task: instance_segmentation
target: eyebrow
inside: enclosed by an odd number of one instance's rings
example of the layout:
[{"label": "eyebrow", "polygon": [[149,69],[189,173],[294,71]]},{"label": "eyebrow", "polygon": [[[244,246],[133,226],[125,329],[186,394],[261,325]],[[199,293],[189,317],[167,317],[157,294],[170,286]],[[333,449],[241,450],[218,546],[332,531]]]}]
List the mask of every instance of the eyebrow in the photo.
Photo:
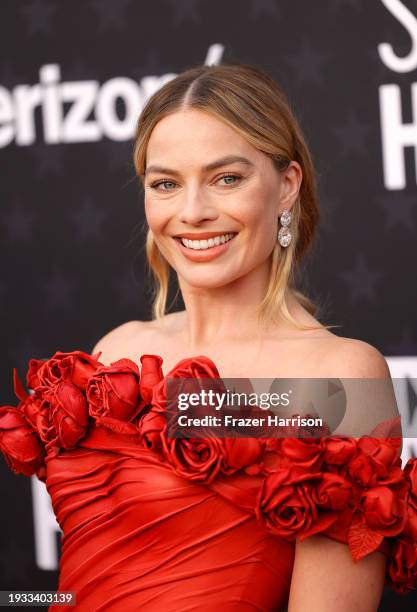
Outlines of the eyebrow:
[{"label": "eyebrow", "polygon": [[[216,169],[222,166],[238,162],[252,167],[255,165],[250,160],[244,157],[236,155],[229,155],[212,162],[203,167],[203,171],[205,172]],[[156,165],[151,165],[146,168],[145,172],[145,176],[152,172],[157,172],[179,176],[180,174],[177,170],[164,167]]]}]

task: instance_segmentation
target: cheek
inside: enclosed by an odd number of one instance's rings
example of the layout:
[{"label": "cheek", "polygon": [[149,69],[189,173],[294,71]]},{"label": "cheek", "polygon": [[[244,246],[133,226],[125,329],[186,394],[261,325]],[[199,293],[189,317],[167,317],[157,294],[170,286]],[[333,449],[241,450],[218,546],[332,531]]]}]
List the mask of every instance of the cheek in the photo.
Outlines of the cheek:
[{"label": "cheek", "polygon": [[265,190],[259,193],[259,190],[240,204],[240,212],[239,216],[243,225],[256,243],[262,243],[274,241],[278,228],[278,216],[275,196]]},{"label": "cheek", "polygon": [[145,203],[144,206],[146,219],[149,226],[155,233],[160,232],[161,230],[166,224],[168,220],[167,210],[159,203],[154,202],[145,199]]}]

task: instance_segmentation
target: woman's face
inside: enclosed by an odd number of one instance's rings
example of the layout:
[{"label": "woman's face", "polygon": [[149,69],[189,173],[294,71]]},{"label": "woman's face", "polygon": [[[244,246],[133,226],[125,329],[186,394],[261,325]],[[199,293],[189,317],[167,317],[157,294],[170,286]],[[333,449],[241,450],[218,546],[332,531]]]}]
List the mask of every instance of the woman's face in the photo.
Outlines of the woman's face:
[{"label": "woman's face", "polygon": [[[188,110],[174,113],[160,120],[153,130],[147,147],[147,166],[144,184],[146,217],[160,251],[182,279],[191,286],[209,288],[219,287],[242,277],[267,261],[277,239],[278,217],[286,207],[290,209],[297,196],[302,176],[300,166],[295,162],[283,173],[279,173],[269,157],[252,146],[235,130],[211,115],[197,110]],[[185,235],[194,240],[184,246],[180,239]],[[234,237],[227,241],[230,234]]]}]

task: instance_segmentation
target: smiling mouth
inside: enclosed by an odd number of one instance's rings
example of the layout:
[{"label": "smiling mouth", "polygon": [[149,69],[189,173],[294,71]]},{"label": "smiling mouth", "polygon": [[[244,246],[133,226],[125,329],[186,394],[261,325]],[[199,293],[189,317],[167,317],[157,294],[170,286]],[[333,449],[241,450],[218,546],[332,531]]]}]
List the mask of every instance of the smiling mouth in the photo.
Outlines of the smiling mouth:
[{"label": "smiling mouth", "polygon": [[200,251],[204,251],[209,250],[218,246],[221,246],[234,239],[238,232],[221,234],[212,238],[201,240],[192,240],[187,238],[175,237],[173,238],[182,244],[182,246],[187,248],[191,250]]}]

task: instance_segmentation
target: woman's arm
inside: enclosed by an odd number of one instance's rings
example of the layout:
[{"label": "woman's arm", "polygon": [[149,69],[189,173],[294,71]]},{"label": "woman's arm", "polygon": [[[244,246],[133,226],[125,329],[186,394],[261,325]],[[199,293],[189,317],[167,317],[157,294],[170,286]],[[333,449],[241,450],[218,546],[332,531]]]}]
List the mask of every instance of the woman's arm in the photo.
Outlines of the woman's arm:
[{"label": "woman's arm", "polygon": [[381,552],[377,551],[372,553],[355,563],[352,558],[350,550],[346,544],[338,542],[324,535],[313,535],[302,542],[297,540],[294,566],[291,585],[288,612],[335,612],[374,612],[378,610],[383,588],[386,565],[386,556]]},{"label": "woman's arm", "polygon": [[[375,551],[355,563],[348,544],[339,542],[322,534],[316,534],[301,541],[297,540],[290,594],[288,612],[371,612],[378,610],[384,584],[387,558],[381,551]],[[339,343],[326,358],[328,375],[341,378],[390,379],[389,368],[383,355],[374,347],[364,342],[351,339]],[[359,394],[346,417],[346,423],[352,422],[354,430],[357,422],[363,420],[365,428],[368,418],[363,409],[369,405]]]}]

